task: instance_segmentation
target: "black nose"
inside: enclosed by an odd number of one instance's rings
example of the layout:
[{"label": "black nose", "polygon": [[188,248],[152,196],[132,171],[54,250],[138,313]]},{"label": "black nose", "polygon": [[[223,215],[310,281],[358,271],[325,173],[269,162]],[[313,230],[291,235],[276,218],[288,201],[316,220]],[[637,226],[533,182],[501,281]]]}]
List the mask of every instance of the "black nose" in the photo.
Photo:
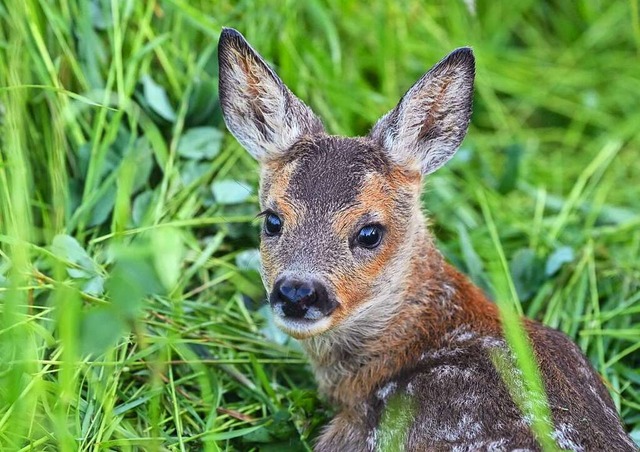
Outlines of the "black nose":
[{"label": "black nose", "polygon": [[327,315],[332,311],[335,306],[328,296],[325,287],[317,281],[313,280],[302,280],[291,278],[285,278],[277,281],[273,289],[270,299],[272,306],[280,305],[285,316],[295,318],[303,318],[307,317],[311,320],[315,320],[324,314]]}]

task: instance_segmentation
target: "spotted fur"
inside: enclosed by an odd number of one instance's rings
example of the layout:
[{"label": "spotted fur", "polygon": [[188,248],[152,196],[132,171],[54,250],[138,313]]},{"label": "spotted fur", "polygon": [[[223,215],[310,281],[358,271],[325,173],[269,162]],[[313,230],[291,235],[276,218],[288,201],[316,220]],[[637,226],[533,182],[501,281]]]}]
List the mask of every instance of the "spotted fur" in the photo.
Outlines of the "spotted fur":
[{"label": "spotted fur", "polygon": [[[420,208],[422,178],[444,164],[454,153],[466,133],[470,117],[475,63],[470,49],[458,49],[435,66],[406,93],[396,108],[383,117],[366,137],[346,138],[327,135],[312,111],[297,99],[237,31],[224,29],[219,43],[221,104],[227,127],[261,164],[260,207],[278,215],[284,225],[278,235],[263,235],[261,243],[262,277],[269,293],[279,278],[312,279],[322,285],[337,307],[327,315],[314,311],[311,319],[288,318],[282,309],[274,305],[274,317],[284,331],[299,339],[309,356],[320,390],[339,410],[317,442],[316,451],[373,451],[390,441],[382,425],[386,408],[393,400],[408,400],[409,429],[398,433],[407,451],[541,450],[527,419],[512,398],[523,392],[517,370],[503,337],[498,309],[468,279],[445,262],[435,245]],[[550,404],[554,439],[559,447],[574,450],[635,450],[620,421],[606,387],[578,348],[563,334],[527,319],[524,324],[534,348]],[[354,240],[361,227],[370,224],[380,224],[385,234],[376,249],[359,248]],[[499,373],[494,362],[496,354],[503,357]]]}]

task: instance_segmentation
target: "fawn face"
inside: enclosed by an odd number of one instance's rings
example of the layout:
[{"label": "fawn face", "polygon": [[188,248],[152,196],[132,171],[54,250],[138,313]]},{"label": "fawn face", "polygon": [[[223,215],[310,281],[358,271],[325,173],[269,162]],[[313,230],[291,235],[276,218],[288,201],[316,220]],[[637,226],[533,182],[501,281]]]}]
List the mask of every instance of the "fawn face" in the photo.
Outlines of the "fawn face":
[{"label": "fawn face", "polygon": [[292,147],[290,156],[267,163],[262,170],[261,202],[264,219],[261,246],[263,277],[278,324],[289,334],[301,338],[316,334],[333,327],[349,316],[375,294],[386,290],[389,283],[382,275],[388,272],[419,214],[420,171],[401,168],[392,163],[377,144],[370,140],[341,138],[318,135],[299,140]]},{"label": "fawn face", "polygon": [[470,117],[474,70],[473,55],[469,49],[460,49],[452,53],[421,78],[405,95],[396,108],[380,119],[366,138],[344,138],[327,135],[320,121],[307,106],[294,96],[278,77],[236,30],[224,29],[219,42],[220,102],[227,127],[238,140],[261,164],[260,200],[264,222],[261,242],[262,276],[277,323],[284,331],[297,338],[306,338],[365,321],[393,309],[393,301],[405,286],[402,275],[406,274],[414,236],[422,222],[419,200],[422,176],[433,172],[451,158],[465,135]]}]

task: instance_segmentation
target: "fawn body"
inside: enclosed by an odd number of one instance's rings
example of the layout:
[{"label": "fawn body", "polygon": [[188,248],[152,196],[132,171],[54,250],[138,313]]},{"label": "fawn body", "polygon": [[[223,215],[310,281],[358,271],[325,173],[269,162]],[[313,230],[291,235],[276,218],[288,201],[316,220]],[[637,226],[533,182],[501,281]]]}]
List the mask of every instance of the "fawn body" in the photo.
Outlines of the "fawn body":
[{"label": "fawn body", "polygon": [[[221,106],[228,129],[261,164],[260,201],[265,219],[261,243],[262,275],[277,324],[287,333],[299,339],[309,356],[321,391],[340,410],[318,440],[317,451],[373,451],[387,444],[378,426],[391,396],[406,395],[412,417],[402,441],[406,450],[540,450],[531,428],[531,420],[522,415],[491,359],[495,352],[509,356],[496,306],[446,261],[436,249],[419,206],[423,177],[443,165],[455,152],[466,133],[470,117],[475,63],[471,49],[458,49],[435,66],[408,91],[395,109],[378,121],[367,138],[345,138],[326,135],[320,120],[290,91],[236,30],[224,29],[219,44]],[[523,321],[533,345],[545,385],[553,420],[553,438],[561,448],[576,450],[636,450],[625,433],[608,392],[580,350],[565,335],[533,321]]]}]

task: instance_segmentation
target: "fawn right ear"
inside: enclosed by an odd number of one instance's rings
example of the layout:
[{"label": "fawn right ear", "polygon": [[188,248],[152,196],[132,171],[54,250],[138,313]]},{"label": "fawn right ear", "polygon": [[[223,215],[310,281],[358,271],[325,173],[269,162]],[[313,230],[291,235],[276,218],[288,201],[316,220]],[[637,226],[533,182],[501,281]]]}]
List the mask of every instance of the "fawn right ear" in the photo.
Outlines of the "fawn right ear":
[{"label": "fawn right ear", "polygon": [[419,165],[423,174],[429,174],[445,164],[454,154],[466,134],[471,114],[474,74],[475,70],[474,57],[470,48],[460,48],[450,54],[435,66],[410,88],[396,107],[378,121],[370,133],[370,137],[379,142],[386,150],[392,159],[401,164],[413,162]]},{"label": "fawn right ear", "polygon": [[262,161],[278,157],[288,150],[298,139],[305,135],[320,133],[324,130],[322,123],[309,108],[292,93],[263,59],[249,44],[239,32],[230,28],[224,28],[220,37],[218,47],[219,69],[219,94],[222,113],[228,129],[253,157]]}]

